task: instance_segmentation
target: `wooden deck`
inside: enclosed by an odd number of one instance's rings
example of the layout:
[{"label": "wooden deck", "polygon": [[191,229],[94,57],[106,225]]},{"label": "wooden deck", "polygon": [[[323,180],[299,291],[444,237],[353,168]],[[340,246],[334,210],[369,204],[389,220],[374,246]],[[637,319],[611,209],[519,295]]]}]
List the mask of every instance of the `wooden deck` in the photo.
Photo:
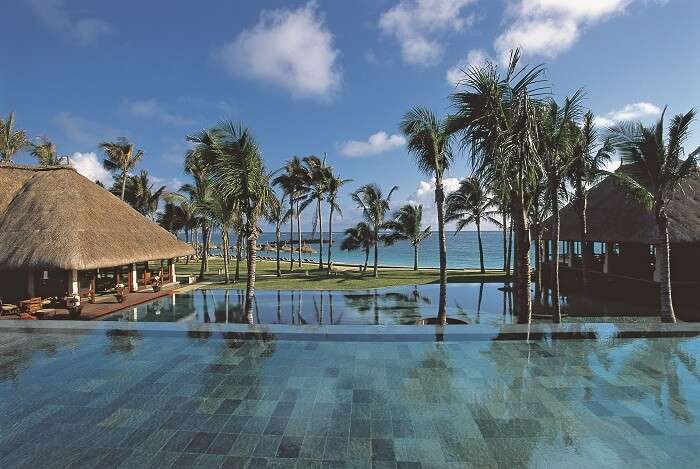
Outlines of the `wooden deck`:
[{"label": "wooden deck", "polygon": [[[123,309],[129,308],[156,299],[173,294],[173,288],[177,288],[179,285],[173,284],[165,286],[158,292],[153,292],[150,288],[142,291],[129,293],[125,302],[121,303],[117,302],[115,295],[105,295],[97,298],[95,303],[84,302],[81,316],[77,318],[71,318],[67,309],[55,309],[55,314],[51,317],[45,319],[68,319],[91,320],[99,318]],[[11,315],[6,316],[2,316],[1,319],[17,319],[19,316]]]}]

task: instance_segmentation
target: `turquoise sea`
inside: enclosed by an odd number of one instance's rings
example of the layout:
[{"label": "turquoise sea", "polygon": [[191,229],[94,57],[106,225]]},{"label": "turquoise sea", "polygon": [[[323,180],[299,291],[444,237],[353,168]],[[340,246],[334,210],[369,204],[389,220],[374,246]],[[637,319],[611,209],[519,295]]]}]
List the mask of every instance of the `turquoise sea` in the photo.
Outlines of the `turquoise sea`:
[{"label": "turquoise sea", "polygon": [[[447,232],[446,240],[448,268],[479,268],[479,255],[477,237],[477,233],[472,231]],[[379,265],[413,266],[413,247],[406,241],[400,241],[391,246],[380,245],[379,254]],[[494,269],[503,268],[503,256],[502,231],[484,231],[482,236],[485,264],[485,268]],[[419,267],[439,267],[438,237],[436,232],[430,237],[424,241],[419,250]],[[334,232],[333,262],[358,264],[364,262],[364,255],[363,251],[348,252],[339,250],[343,237],[343,232]],[[260,246],[275,239],[274,233],[264,232],[259,238]],[[318,252],[314,253],[302,253],[303,258],[318,260]],[[220,234],[214,233],[212,243],[220,246]],[[260,252],[261,256],[274,256],[275,252]],[[323,258],[325,263],[327,252],[327,244],[324,244]],[[304,239],[310,239],[313,235],[309,232],[303,234]],[[318,243],[309,244],[314,250],[318,250]],[[373,252],[370,252],[369,264],[373,264]],[[289,252],[282,252],[280,256],[289,258]],[[289,233],[281,235],[283,240],[288,239]]]}]

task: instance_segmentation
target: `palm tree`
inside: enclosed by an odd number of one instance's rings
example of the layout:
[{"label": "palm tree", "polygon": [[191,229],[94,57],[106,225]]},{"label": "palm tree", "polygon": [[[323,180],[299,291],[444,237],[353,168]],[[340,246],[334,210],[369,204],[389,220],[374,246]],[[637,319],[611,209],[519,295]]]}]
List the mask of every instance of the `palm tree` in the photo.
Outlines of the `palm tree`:
[{"label": "palm tree", "polygon": [[227,197],[231,197],[239,203],[245,219],[245,232],[247,239],[247,280],[244,312],[252,323],[256,276],[256,250],[257,240],[260,230],[258,224],[261,215],[277,202],[270,184],[270,174],[265,170],[262,154],[250,130],[241,124],[235,124],[229,121],[221,124],[217,133],[215,148],[217,156],[214,166],[214,177],[219,188]]},{"label": "palm tree", "polygon": [[323,269],[323,247],[322,206],[322,202],[326,194],[328,181],[330,174],[329,167],[325,164],[325,159],[321,159],[316,156],[311,155],[304,158],[303,163],[305,167],[306,181],[307,185],[306,190],[307,197],[302,204],[302,210],[315,201],[317,206],[316,213],[314,217],[314,227],[318,225],[319,233],[319,263],[318,261],[319,270]]},{"label": "palm tree", "polygon": [[240,215],[238,201],[231,196],[227,196],[219,190],[214,190],[212,200],[208,207],[208,214],[215,226],[218,227],[221,233],[224,268],[225,284],[230,283],[230,230],[239,224]]},{"label": "palm tree", "polygon": [[329,272],[332,268],[332,255],[333,233],[333,216],[336,211],[342,216],[342,211],[340,206],[337,201],[338,194],[342,186],[352,181],[351,179],[341,179],[338,175],[333,173],[333,169],[329,167],[329,172],[326,191],[327,196],[326,200],[329,206],[329,219],[328,228],[329,238],[327,256],[327,265]]},{"label": "palm tree", "polygon": [[[301,266],[302,260],[301,245],[302,247],[302,235],[300,227],[300,204],[305,195],[308,185],[308,175],[300,158],[295,155],[291,160],[287,161],[281,170],[282,174],[273,179],[273,184],[280,186],[287,195],[290,201],[290,205],[293,212],[290,222],[296,218],[298,241],[297,251],[298,253],[298,266]],[[290,228],[290,272],[293,268],[293,244],[292,233]]]},{"label": "palm tree", "polygon": [[696,154],[692,153],[684,161],[684,145],[690,133],[690,126],[697,112],[693,109],[684,114],[679,114],[672,119],[666,137],[664,133],[665,109],[655,125],[647,127],[640,123],[631,124],[627,123],[619,124],[610,129],[610,139],[621,158],[622,167],[613,176],[620,182],[630,197],[639,201],[648,208],[652,209],[656,219],[659,237],[656,247],[658,266],[661,278],[660,293],[660,318],[666,322],[676,322],[672,303],[668,207],[669,203],[676,193],[684,190],[684,181],[698,173]]},{"label": "palm tree", "polygon": [[291,215],[291,211],[286,209],[284,202],[284,196],[279,202],[271,205],[265,213],[265,217],[267,221],[275,226],[275,232],[276,242],[275,246],[276,252],[276,276],[281,278],[280,255],[280,248],[281,226]]},{"label": "palm tree", "polygon": [[453,160],[453,155],[451,149],[451,136],[453,131],[448,118],[440,120],[427,108],[417,107],[410,110],[403,118],[400,125],[401,130],[407,139],[407,146],[409,153],[413,155],[415,161],[420,170],[429,176],[435,176],[435,200],[437,212],[441,290],[446,290],[447,278],[447,257],[445,233],[445,195],[443,183],[444,174],[449,168]]},{"label": "palm tree", "polygon": [[11,163],[14,155],[30,144],[26,133],[24,130],[14,130],[15,120],[14,112],[10,112],[6,120],[0,119],[0,163]]},{"label": "palm tree", "polygon": [[66,157],[58,157],[55,144],[45,137],[40,137],[38,143],[30,143],[30,154],[36,158],[39,165],[44,166],[48,166],[59,165]]},{"label": "palm tree", "polygon": [[576,136],[573,130],[581,112],[581,105],[582,93],[579,89],[572,97],[566,99],[564,104],[561,108],[553,99],[540,107],[539,136],[537,140],[547,185],[547,193],[553,218],[553,233],[554,257],[552,265],[552,319],[554,323],[561,323],[561,311],[559,297],[559,251],[560,221],[559,215],[561,194],[566,194],[566,189],[564,183],[565,177],[573,160],[573,148]]},{"label": "palm tree", "polygon": [[134,145],[122,137],[115,142],[103,142],[98,145],[106,155],[102,165],[109,171],[116,175],[115,179],[119,180],[121,184],[121,200],[125,200],[125,190],[127,181],[127,177],[129,173],[143,157],[143,150],[135,150]]},{"label": "palm tree", "polygon": [[[127,182],[125,186],[125,191],[124,200],[128,203],[135,209],[145,216],[154,219],[161,199],[166,191],[166,186],[160,186],[156,191],[150,180],[148,171],[142,170],[137,176],[127,176]],[[113,187],[112,192],[120,190],[118,187]]]},{"label": "palm tree", "polygon": [[545,181],[536,185],[531,196],[533,201],[530,208],[529,215],[529,221],[535,247],[535,300],[537,304],[541,304],[542,296],[542,269],[544,261],[542,236],[544,229],[544,222],[550,217],[549,204],[549,197],[547,197],[547,182]]},{"label": "palm tree", "polygon": [[382,191],[376,184],[366,184],[361,187],[355,192],[351,194],[352,199],[363,212],[363,216],[372,230],[374,253],[374,277],[378,277],[378,243],[380,230],[383,229],[386,214],[390,209],[389,205],[392,194],[398,189],[398,186],[393,186],[385,198]]},{"label": "palm tree", "polygon": [[[194,239],[191,239],[190,234],[198,225],[198,220],[196,208],[190,199],[177,192],[175,193],[167,193],[163,196],[166,202],[163,214],[159,215],[159,224],[170,231],[176,232],[183,229],[185,236],[185,242],[190,243],[194,246]],[[190,257],[188,256],[185,263],[189,263]]]},{"label": "palm tree", "polygon": [[483,248],[481,234],[481,222],[488,221],[498,225],[499,223],[495,216],[497,213],[494,200],[491,198],[479,179],[475,177],[468,177],[461,181],[458,189],[447,197],[445,222],[449,222],[456,221],[456,234],[472,223],[476,225],[479,252],[480,258],[480,268],[482,273],[485,272]]},{"label": "palm tree", "polygon": [[349,228],[345,230],[345,237],[341,244],[340,249],[346,251],[352,251],[362,249],[365,254],[364,266],[362,268],[362,272],[367,270],[368,261],[370,250],[374,244],[374,235],[372,230],[368,224],[364,222],[360,222],[354,227]]},{"label": "palm tree", "polygon": [[392,245],[398,240],[408,240],[412,246],[414,251],[414,271],[418,271],[418,250],[421,243],[431,235],[431,226],[422,229],[422,217],[423,209],[422,205],[418,205],[406,204],[391,216],[392,219],[384,224],[384,228],[389,232],[383,236],[386,245]]},{"label": "palm tree", "polygon": [[472,67],[465,72],[465,76],[460,85],[464,89],[453,94],[451,100],[456,112],[451,118],[450,126],[461,134],[463,146],[470,148],[476,175],[487,180],[499,180],[508,186],[510,198],[511,222],[515,237],[515,288],[518,323],[529,323],[531,319],[530,274],[529,256],[530,244],[528,212],[532,202],[529,191],[543,174],[536,144],[537,134],[538,110],[543,92],[543,65],[519,67],[520,51],[516,49],[511,55],[507,72],[503,76],[496,66],[490,63],[479,67]]},{"label": "palm tree", "polygon": [[589,111],[584,116],[582,125],[576,128],[576,140],[573,147],[573,158],[567,176],[567,180],[573,189],[573,202],[578,213],[580,226],[580,238],[582,242],[582,282],[584,289],[584,294],[587,290],[588,278],[588,271],[591,261],[591,251],[587,245],[587,198],[589,188],[599,180],[603,173],[603,169],[611,159],[612,148],[610,142],[606,139],[598,150],[594,151],[598,143],[598,133],[594,124],[594,115]]}]

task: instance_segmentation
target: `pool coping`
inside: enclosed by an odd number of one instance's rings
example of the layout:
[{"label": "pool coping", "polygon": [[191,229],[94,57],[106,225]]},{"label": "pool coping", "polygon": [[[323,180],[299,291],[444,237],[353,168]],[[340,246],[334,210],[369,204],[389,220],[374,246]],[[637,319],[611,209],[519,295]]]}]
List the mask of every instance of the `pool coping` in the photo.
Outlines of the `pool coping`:
[{"label": "pool coping", "polygon": [[69,321],[33,321],[8,320],[0,322],[0,332],[87,334],[103,334],[133,336],[183,336],[198,338],[254,340],[352,341],[383,341],[387,342],[404,341],[410,342],[431,341],[554,340],[579,339],[603,339],[689,337],[700,336],[700,323],[648,323],[644,324],[624,323],[578,323],[550,324],[544,323],[503,325],[498,327],[489,325],[453,325],[443,326],[421,325],[330,325],[298,326],[270,324],[253,325],[241,324],[176,322],[172,323],[143,322]]}]

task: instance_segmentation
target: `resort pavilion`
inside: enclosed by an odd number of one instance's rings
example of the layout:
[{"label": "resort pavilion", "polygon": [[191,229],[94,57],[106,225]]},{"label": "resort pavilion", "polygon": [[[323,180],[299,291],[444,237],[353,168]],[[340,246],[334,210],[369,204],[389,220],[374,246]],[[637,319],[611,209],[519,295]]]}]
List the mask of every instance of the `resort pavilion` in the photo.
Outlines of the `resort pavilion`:
[{"label": "resort pavilion", "polygon": [[[655,244],[660,240],[656,221],[652,211],[626,196],[625,192],[612,177],[608,177],[589,190],[587,210],[587,240],[582,242],[580,232],[580,218],[572,202],[560,210],[560,262],[570,269],[580,270],[582,266],[582,250],[587,249],[591,260],[590,271],[612,277],[643,280],[656,283],[660,281],[660,273],[657,264]],[[678,190],[668,207],[672,281],[687,284],[700,283],[700,183],[700,177],[694,177],[685,183],[683,190]],[[545,222],[544,235],[544,260],[551,264],[553,251],[552,240],[552,218]]]},{"label": "resort pavilion", "polygon": [[77,293],[83,296],[93,296],[96,292],[113,290],[119,282],[133,291],[150,284],[152,275],[159,275],[162,284],[175,281],[175,258],[192,254],[193,249],[100,186],[81,175],[70,166],[55,166],[43,167],[0,164],[0,297],[6,301],[39,296],[43,298]]}]

